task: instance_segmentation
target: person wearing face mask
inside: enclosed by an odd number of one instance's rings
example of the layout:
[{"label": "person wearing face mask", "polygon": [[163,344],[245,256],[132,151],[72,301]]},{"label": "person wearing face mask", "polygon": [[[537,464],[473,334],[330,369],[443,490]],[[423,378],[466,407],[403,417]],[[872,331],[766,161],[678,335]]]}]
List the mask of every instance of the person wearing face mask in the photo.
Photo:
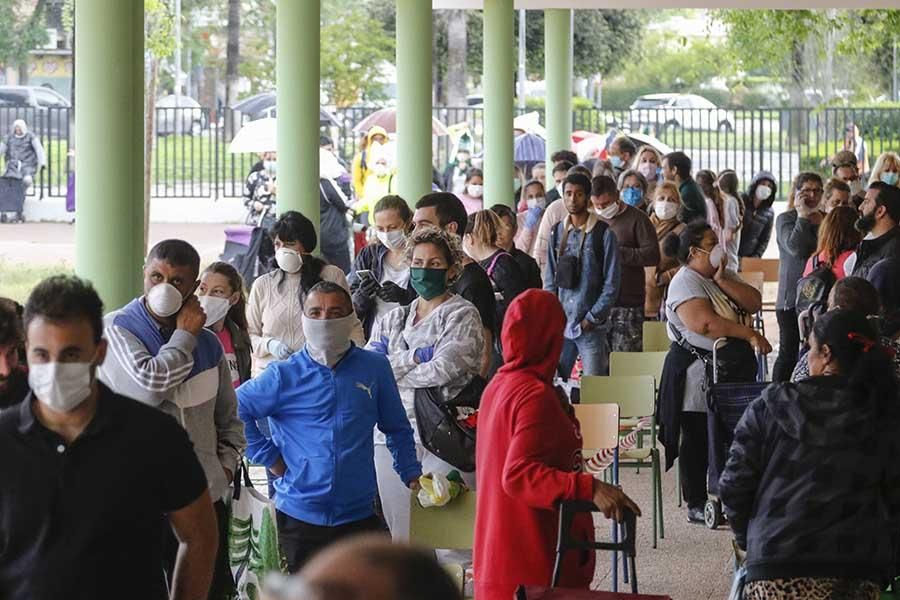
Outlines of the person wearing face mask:
[{"label": "person wearing face mask", "polygon": [[46,156],[39,137],[29,131],[25,121],[17,118],[13,123],[10,134],[4,140],[0,141],[0,156],[4,156],[5,170],[3,176],[21,180],[26,188],[31,187],[34,178],[38,171],[46,166]]},{"label": "person wearing face mask", "polygon": [[619,192],[621,201],[646,213],[648,209],[649,202],[647,196],[649,187],[647,181],[642,174],[632,169],[625,169],[617,178]]},{"label": "person wearing face mask", "polygon": [[614,170],[615,178],[617,178],[627,169],[629,164],[633,161],[634,157],[637,152],[637,148],[631,140],[625,136],[619,136],[614,139],[610,145],[608,151],[609,159]]},{"label": "person wearing face mask", "polygon": [[464,192],[456,195],[462,202],[466,210],[467,216],[473,213],[483,209],[483,198],[484,186],[483,173],[481,169],[472,168],[467,172]]},{"label": "person wearing face mask", "polygon": [[864,203],[860,206],[860,216],[856,223],[856,228],[865,235],[857,250],[857,260],[852,273],[854,276],[866,278],[874,265],[884,258],[896,258],[900,257],[900,197],[900,188],[876,181],[867,190]]},{"label": "person wearing face mask", "polygon": [[717,338],[728,338],[727,343],[718,347],[719,383],[749,382],[755,379],[757,366],[754,350],[765,355],[772,350],[765,338],[751,327],[749,316],[761,309],[762,301],[760,293],[726,268],[726,257],[715,233],[708,224],[698,222],[687,225],[680,235],[670,235],[665,242],[665,255],[677,258],[683,266],[671,281],[665,303],[668,335],[672,343],[666,357],[660,382],[657,417],[660,424],[659,439],[665,447],[666,469],[670,469],[678,457],[683,492],[689,522],[703,523],[703,510],[707,497],[708,440],[707,435],[707,384],[712,374],[707,365]]},{"label": "person wearing face mask", "polygon": [[375,126],[368,130],[360,143],[360,151],[354,156],[351,167],[353,190],[357,198],[362,198],[365,194],[365,185],[371,166],[374,162],[371,156],[371,150],[374,144],[385,144],[388,140],[388,133],[383,127]]},{"label": "person wearing face mask", "polygon": [[855,154],[850,151],[845,150],[837,153],[832,160],[832,176],[843,181],[850,187],[851,193],[851,201],[854,207],[858,208],[863,202],[865,193]]},{"label": "person wearing face mask", "polygon": [[[539,266],[534,258],[515,245],[514,240],[518,239],[518,231],[517,216],[507,205],[497,204],[489,209],[500,218],[502,226],[497,236],[497,246],[509,253],[518,264],[520,269],[525,276],[526,286],[530,288],[541,289],[543,285]],[[518,216],[521,217],[521,212]]]},{"label": "person wearing face mask", "polygon": [[877,159],[873,168],[869,181],[869,185],[879,181],[890,186],[900,187],[900,155],[895,152],[883,152]]},{"label": "person wearing face mask", "polygon": [[365,215],[365,223],[369,223],[369,215],[376,202],[385,196],[392,193],[392,189],[395,185],[394,180],[396,161],[395,148],[394,144],[385,144],[373,142],[367,147],[368,167],[363,193],[359,198],[353,208],[358,215]]},{"label": "person wearing face mask", "polygon": [[0,298],[0,411],[20,402],[29,392],[27,377],[28,373],[24,358],[24,343],[25,339],[22,321],[22,307],[15,301],[5,298]]},{"label": "person wearing face mask", "polygon": [[467,172],[471,166],[471,153],[466,149],[461,149],[457,151],[456,158],[449,164],[445,170],[441,181],[442,187],[445,190],[458,195],[465,191],[465,182]]},{"label": "person wearing face mask", "polygon": [[[294,352],[302,348],[305,340],[300,323],[304,298],[313,285],[321,281],[332,281],[349,289],[344,272],[312,255],[318,243],[318,237],[312,222],[299,212],[288,211],[282,214],[269,232],[276,250],[274,268],[267,274],[260,277],[254,282],[248,299],[247,318],[253,351],[253,375],[257,376],[273,361],[286,359]],[[354,332],[354,342],[361,346],[365,340],[361,323]]]},{"label": "person wearing face mask", "polygon": [[[266,371],[238,389],[239,414],[246,427],[249,459],[265,466],[279,478],[275,482],[275,503],[280,546],[290,573],[297,573],[314,553],[338,540],[360,532],[382,530],[382,524],[374,513],[376,482],[373,430],[380,432],[382,444],[387,444],[388,468],[406,490],[417,487],[423,469],[417,457],[414,435],[386,357],[359,349],[350,338],[357,322],[349,292],[337,283],[322,281],[313,286],[307,294],[301,319],[305,340],[304,349],[282,362],[272,364]],[[260,419],[267,419],[273,433],[270,440],[256,426]]]},{"label": "person wearing face mask", "polygon": [[523,252],[529,253],[533,250],[538,229],[547,205],[544,186],[539,180],[532,180],[527,182],[522,191],[518,207],[519,212],[516,218],[515,246]]},{"label": "person wearing face mask", "polygon": [[246,317],[246,300],[244,295],[242,278],[235,268],[226,262],[216,262],[209,265],[201,275],[198,290],[199,302],[206,315],[205,326],[215,333],[222,345],[230,369],[233,387],[237,387],[251,378],[252,360],[252,350]]},{"label": "person wearing face mask", "polygon": [[661,179],[661,172],[662,156],[654,147],[647,145],[643,145],[637,152],[631,164],[630,168],[635,170],[643,176],[647,182],[647,190],[645,194],[647,198],[653,198],[656,186]]},{"label": "person wearing face mask", "polygon": [[671,234],[679,235],[685,227],[677,218],[680,205],[680,196],[677,186],[672,182],[662,182],[656,188],[653,205],[653,212],[650,216],[650,220],[655,229],[661,258],[656,266],[649,266],[645,268],[645,318],[650,319],[659,319],[665,317],[660,312],[670,282],[681,266],[678,262],[677,258],[666,256],[663,250],[664,241]]},{"label": "person wearing face mask", "polygon": [[747,192],[743,195],[744,209],[738,257],[748,257],[761,258],[765,252],[770,240],[775,218],[772,207],[777,195],[777,186],[774,175],[766,171],[760,171],[753,178]]},{"label": "person wearing face mask", "polygon": [[[115,392],[154,407],[174,417],[188,432],[207,479],[220,529],[221,544],[217,558],[213,592],[226,593],[233,589],[226,540],[228,513],[225,501],[239,459],[245,447],[243,427],[236,413],[236,401],[231,371],[220,341],[212,331],[205,329],[208,319],[195,292],[199,285],[200,257],[196,250],[184,240],[161,241],[149,251],[144,269],[144,295],[104,317],[105,333],[111,351],[99,371],[100,380]],[[177,540],[167,530],[164,567],[171,581],[178,547]]]},{"label": "person wearing face mask", "polygon": [[641,352],[642,348],[645,301],[645,268],[658,266],[660,259],[660,249],[654,226],[644,210],[632,206],[622,201],[615,183],[611,177],[599,176],[592,180],[591,201],[601,221],[606,224],[615,236],[619,248],[620,280],[618,296],[610,312],[608,335],[610,352]]},{"label": "person wearing face mask", "polygon": [[[417,454],[420,458],[424,472],[446,474],[455,468],[425,449],[421,444],[415,418],[414,404],[416,388],[438,387],[444,398],[453,399],[480,373],[484,341],[478,310],[468,301],[450,291],[450,286],[462,270],[462,252],[458,237],[431,226],[420,226],[411,234],[407,252],[411,269],[410,278],[419,296],[407,307],[397,308],[385,317],[374,331],[367,349],[387,355],[406,411],[415,433]],[[385,519],[395,541],[406,541],[409,536],[410,492],[404,481],[395,474],[384,435],[376,431],[376,469],[378,477],[378,488]],[[462,473],[464,479],[474,490],[474,473]]]},{"label": "person wearing face mask", "polygon": [[[356,258],[348,278],[355,311],[362,322],[366,339],[368,339],[376,323],[394,308],[407,305],[415,298],[416,294],[409,281],[409,267],[406,261],[405,246],[407,237],[411,229],[413,213],[404,199],[398,196],[385,196],[376,204],[373,213],[377,240],[364,248]],[[369,271],[363,276],[360,272]]]},{"label": "person wearing face mask", "polygon": [[[554,227],[548,249],[548,266],[544,274],[544,289],[557,295],[566,315],[565,340],[560,362],[560,375],[568,380],[578,356],[582,359],[584,375],[606,375],[608,370],[610,314],[619,297],[622,267],[619,246],[616,236],[591,207],[592,181],[581,173],[573,173],[566,178],[564,205],[569,215]],[[613,179],[604,176],[603,195],[617,194]]]},{"label": "person wearing face mask", "polygon": [[825,214],[821,211],[823,191],[823,180],[817,173],[805,172],[795,177],[788,203],[788,209],[776,218],[777,242],[779,253],[779,273],[778,294],[775,307],[779,330],[779,348],[778,357],[773,368],[773,382],[787,381],[797,361],[800,343],[798,317],[796,308],[797,284],[801,277],[808,258],[815,252],[818,241],[818,231]]},{"label": "person wearing face mask", "polygon": [[99,364],[112,359],[104,334],[102,301],[90,284],[74,276],[55,276],[38,283],[28,299],[24,316],[31,391],[24,401],[0,416],[0,453],[5,457],[0,472],[8,484],[0,487],[0,516],[3,520],[3,552],[0,558],[0,588],[7,599],[52,600],[60,598],[116,598],[124,595],[133,600],[158,600],[169,597],[163,570],[162,526],[177,533],[175,580],[169,585],[185,598],[207,598],[217,547],[216,518],[204,474],[187,433],[170,416],[114,391],[96,377]]}]

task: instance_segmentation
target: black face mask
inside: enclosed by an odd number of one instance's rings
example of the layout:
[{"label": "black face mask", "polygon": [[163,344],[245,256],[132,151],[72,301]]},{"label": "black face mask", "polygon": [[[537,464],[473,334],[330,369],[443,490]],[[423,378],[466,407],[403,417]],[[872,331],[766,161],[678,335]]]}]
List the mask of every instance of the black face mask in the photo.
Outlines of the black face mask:
[{"label": "black face mask", "polygon": [[874,227],[876,223],[876,219],[874,213],[867,215],[863,215],[859,217],[854,226],[858,231],[864,234],[871,232]]}]

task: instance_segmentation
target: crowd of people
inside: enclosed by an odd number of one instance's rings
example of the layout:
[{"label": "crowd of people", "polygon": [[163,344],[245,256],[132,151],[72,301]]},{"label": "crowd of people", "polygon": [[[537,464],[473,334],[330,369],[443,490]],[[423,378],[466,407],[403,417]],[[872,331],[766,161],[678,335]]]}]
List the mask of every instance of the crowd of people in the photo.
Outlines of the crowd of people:
[{"label": "crowd of people", "polygon": [[[615,520],[640,509],[626,494],[582,471],[580,426],[557,381],[609,374],[610,352],[641,352],[644,321],[665,321],[671,342],[659,384],[657,416],[668,469],[678,460],[688,520],[703,521],[708,465],[707,398],[714,347],[720,382],[753,382],[760,355],[773,350],[752,319],[763,307],[761,292],[740,278],[741,258],[763,256],[774,230],[781,260],[776,311],[780,334],[772,384],[741,420],[721,483],[722,500],[748,565],[747,597],[760,598],[786,586],[820,585],[872,599],[895,570],[900,502],[896,493],[897,361],[891,362],[900,329],[900,156],[882,154],[865,184],[854,152],[837,153],[829,182],[809,171],[791,181],[787,210],[774,217],[780,181],[764,170],[753,176],[743,194],[737,172],[697,170],[683,151],[663,155],[624,136],[612,140],[605,158],[582,162],[568,149],[519,172],[516,199],[484,198],[483,173],[463,151],[435,182],[447,188],[414,199],[397,197],[384,182],[386,131],[373,129],[349,173],[335,162],[321,180],[322,228],[291,210],[266,223],[275,252],[268,270],[247,289],[235,267],[219,261],[201,270],[201,257],[187,240],[164,240],[150,249],[143,267],[143,293],[123,307],[104,307],[90,283],[73,276],[53,276],[36,286],[24,307],[0,299],[0,448],[7,458],[0,498],[0,596],[55,599],[76,588],[95,598],[130,589],[132,598],[223,598],[234,592],[227,547],[230,488],[245,459],[266,468],[286,570],[305,579],[273,586],[272,597],[292,597],[294,587],[346,582],[323,556],[391,570],[382,593],[398,598],[432,569],[426,559],[373,538],[341,542],[355,534],[387,533],[400,544],[410,538],[410,507],[423,475],[458,475],[478,496],[474,551],[475,589],[479,600],[509,599],[518,584],[547,585],[553,565],[558,501],[587,499]],[[468,469],[451,458],[472,450],[440,446],[419,411],[428,393],[441,398],[457,421],[473,425],[478,434]],[[250,199],[277,194],[275,155],[267,155],[248,180]],[[566,561],[562,581],[583,588],[589,583],[593,565]],[[347,211],[353,211],[372,239],[354,250]]]}]

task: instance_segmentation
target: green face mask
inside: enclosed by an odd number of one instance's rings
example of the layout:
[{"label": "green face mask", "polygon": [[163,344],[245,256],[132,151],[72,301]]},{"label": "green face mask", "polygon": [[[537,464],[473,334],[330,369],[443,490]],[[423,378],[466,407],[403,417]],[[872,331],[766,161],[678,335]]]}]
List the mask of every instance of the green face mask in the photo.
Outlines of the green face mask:
[{"label": "green face mask", "polygon": [[447,291],[447,269],[419,268],[414,267],[410,269],[410,281],[417,294],[425,300],[430,300],[441,295]]}]

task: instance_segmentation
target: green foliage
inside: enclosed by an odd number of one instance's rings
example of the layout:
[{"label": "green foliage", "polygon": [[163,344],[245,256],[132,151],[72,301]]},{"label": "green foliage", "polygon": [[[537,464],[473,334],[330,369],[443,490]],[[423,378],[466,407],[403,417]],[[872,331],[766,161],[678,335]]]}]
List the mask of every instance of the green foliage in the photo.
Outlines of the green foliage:
[{"label": "green foliage", "polygon": [[144,0],[145,14],[145,50],[157,59],[168,57],[174,52],[175,47],[174,30],[175,26],[174,17],[168,4],[163,0]]},{"label": "green foliage", "polygon": [[623,81],[639,83],[649,89],[659,92],[680,92],[697,89],[699,85],[723,73],[721,54],[721,50],[707,40],[698,40],[691,42],[674,34],[656,34],[647,39],[640,59],[626,66],[622,75]]},{"label": "green foliage", "polygon": [[329,10],[324,11],[321,35],[321,86],[331,103],[341,107],[350,106],[363,99],[378,99],[381,95],[380,75],[384,64],[394,61],[394,40],[384,32],[382,23],[369,16],[365,6],[358,3],[351,3],[344,6],[327,5]]},{"label": "green foliage", "polygon": [[47,35],[44,24],[43,13],[44,2],[40,2],[35,6],[33,2],[24,2],[20,0],[0,0],[0,12],[3,16],[0,20],[0,65],[14,67],[27,63],[29,51],[43,45],[47,42]]},{"label": "green foliage", "polygon": [[[590,99],[580,96],[573,96],[572,101],[573,110],[585,110],[593,108],[593,104]],[[529,110],[543,110],[545,107],[545,97],[538,97],[530,96],[526,98],[526,108]]]}]

